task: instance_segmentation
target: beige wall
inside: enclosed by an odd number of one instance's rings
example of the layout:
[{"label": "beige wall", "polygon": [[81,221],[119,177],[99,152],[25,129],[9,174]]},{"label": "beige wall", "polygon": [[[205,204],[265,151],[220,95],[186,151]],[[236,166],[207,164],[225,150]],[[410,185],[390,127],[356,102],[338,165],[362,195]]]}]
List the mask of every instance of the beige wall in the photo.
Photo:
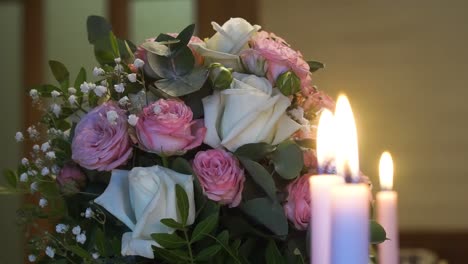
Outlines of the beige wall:
[{"label": "beige wall", "polygon": [[371,177],[378,189],[377,172],[378,159],[381,151],[388,149],[393,153],[396,165],[396,187],[400,195],[400,220],[402,229],[468,229],[468,133],[468,44],[468,1],[417,0],[413,1],[335,1],[297,0],[293,1],[263,0],[261,6],[261,22],[266,30],[270,30],[285,38],[296,48],[301,50],[306,58],[319,60],[326,63],[328,69],[315,75],[315,82],[322,89],[334,96],[343,91],[350,97],[357,120],[362,170]]}]

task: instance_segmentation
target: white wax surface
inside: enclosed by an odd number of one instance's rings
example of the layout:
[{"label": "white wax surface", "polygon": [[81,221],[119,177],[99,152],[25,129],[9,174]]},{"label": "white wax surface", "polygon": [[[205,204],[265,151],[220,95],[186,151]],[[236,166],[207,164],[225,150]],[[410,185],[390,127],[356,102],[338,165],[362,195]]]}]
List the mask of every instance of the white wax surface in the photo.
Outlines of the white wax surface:
[{"label": "white wax surface", "polygon": [[332,263],[335,264],[365,264],[369,263],[369,241],[370,237],[369,232],[369,198],[370,192],[367,184],[344,184],[333,188],[332,193]]},{"label": "white wax surface", "polygon": [[390,239],[378,245],[378,258],[380,264],[399,264],[399,242],[398,231],[397,202],[398,200],[396,191],[382,191],[377,193],[376,201],[377,203],[377,220],[384,228],[387,234],[387,238]]},{"label": "white wax surface", "polygon": [[310,178],[311,208],[311,263],[316,264],[331,263],[331,224],[332,220],[331,209],[332,204],[331,197],[331,190],[333,186],[336,186],[344,183],[343,177],[335,175],[315,175]]}]

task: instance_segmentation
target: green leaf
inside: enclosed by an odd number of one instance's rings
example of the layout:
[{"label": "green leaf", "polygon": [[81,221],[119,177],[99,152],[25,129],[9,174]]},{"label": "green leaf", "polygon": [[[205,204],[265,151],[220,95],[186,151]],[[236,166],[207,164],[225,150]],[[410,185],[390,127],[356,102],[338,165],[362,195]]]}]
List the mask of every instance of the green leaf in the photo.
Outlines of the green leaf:
[{"label": "green leaf", "polygon": [[174,250],[170,250],[153,246],[152,248],[157,258],[161,258],[167,261],[167,263],[190,263],[190,259],[188,256],[186,251],[178,250],[179,249]]},{"label": "green leaf", "polygon": [[166,219],[161,219],[160,222],[169,227],[172,228],[176,229],[181,230],[185,229],[183,224],[179,223],[173,219],[169,218],[164,218]]},{"label": "green leaf", "polygon": [[208,217],[199,223],[197,225],[194,230],[192,234],[191,243],[195,242],[201,239],[207,234],[208,234],[213,231],[216,226],[218,222],[218,214],[215,214]]},{"label": "green leaf", "polygon": [[257,222],[261,224],[267,228],[275,234],[279,236],[286,236],[288,233],[288,223],[282,207],[279,203],[273,202],[267,198],[257,198],[248,201],[241,205],[241,210]]},{"label": "green leaf", "polygon": [[87,20],[87,24],[88,40],[91,44],[93,44],[99,39],[105,37],[107,37],[112,29],[111,25],[107,22],[105,18],[100,16],[89,16]]},{"label": "green leaf", "polygon": [[322,63],[317,61],[307,61],[307,64],[308,62],[310,68],[310,72],[314,72],[320,69],[322,69],[326,66]]},{"label": "green leaf", "polygon": [[279,250],[276,245],[275,241],[270,239],[267,246],[265,254],[265,260],[267,264],[286,264]]},{"label": "green leaf", "polygon": [[274,201],[276,200],[276,193],[277,189],[276,188],[275,183],[272,177],[264,167],[260,164],[254,161],[242,157],[238,157],[244,167],[248,172],[251,177],[257,185],[261,187],[270,198]]},{"label": "green leaf", "polygon": [[178,34],[177,39],[181,41],[176,45],[175,44],[175,49],[178,49],[184,46],[187,46],[190,41],[195,29],[195,24],[191,24],[185,28]]},{"label": "green leaf", "polygon": [[74,85],[74,86],[77,90],[77,92],[81,93],[81,90],[79,90],[81,84],[86,81],[86,70],[82,67],[81,67],[79,72],[75,80]]},{"label": "green leaf", "polygon": [[106,37],[100,38],[94,41],[94,53],[97,61],[102,65],[108,64],[112,65],[115,64],[114,60],[115,58],[112,50],[112,46],[109,39],[109,38],[108,34]]},{"label": "green leaf", "polygon": [[121,57],[120,56],[120,54],[118,41],[116,37],[112,31],[110,31],[109,34],[109,39],[111,46],[114,57],[115,58]]},{"label": "green leaf", "polygon": [[90,257],[90,255],[88,251],[87,251],[83,248],[77,245],[72,245],[67,247],[67,249],[68,249],[75,254],[80,257],[84,259],[89,259]]},{"label": "green leaf", "polygon": [[169,234],[164,233],[161,233],[157,234],[152,234],[151,236],[158,244],[167,249],[181,248],[187,244],[187,242],[176,234],[177,233]]},{"label": "green leaf", "polygon": [[5,170],[4,171],[4,177],[6,181],[10,187],[15,188],[17,187],[18,179],[16,173],[14,171],[7,169]]},{"label": "green leaf", "polygon": [[371,220],[370,223],[370,238],[371,244],[379,244],[383,242],[387,239],[386,236],[386,232],[382,226],[377,222],[375,220]]},{"label": "green leaf", "polygon": [[107,256],[106,247],[106,239],[103,231],[99,228],[96,229],[95,238],[95,244],[98,251],[100,255],[104,257]]},{"label": "green leaf", "polygon": [[60,62],[52,60],[50,60],[49,63],[50,68],[56,80],[63,86],[67,88],[68,88],[69,78],[70,75],[64,64],[63,64]]},{"label": "green leaf", "polygon": [[177,97],[185,95],[192,93],[201,89],[207,79],[208,73],[207,69],[199,67],[200,68],[194,68],[192,72],[189,74],[172,79],[162,79],[155,82],[155,86],[170,96]]},{"label": "green leaf", "polygon": [[301,81],[299,77],[293,72],[291,71],[287,71],[278,76],[277,80],[276,81],[276,86],[283,94],[287,96],[295,94],[300,91],[301,87]]},{"label": "green leaf", "polygon": [[169,42],[173,44],[180,42],[177,38],[167,34],[163,33],[160,33],[155,40],[155,42],[163,43],[164,42]]},{"label": "green leaf", "polygon": [[207,261],[218,253],[222,248],[222,246],[220,245],[215,244],[200,251],[197,255],[195,259],[197,261]]},{"label": "green leaf", "polygon": [[185,159],[181,157],[177,157],[172,163],[172,164],[171,168],[175,171],[183,174],[187,174],[189,175],[193,174],[193,171],[191,166],[189,162]]},{"label": "green leaf", "polygon": [[286,141],[278,145],[277,149],[273,154],[272,160],[274,164],[275,170],[282,178],[289,180],[294,179],[298,177],[304,165],[303,154],[300,148],[295,144],[291,142]]},{"label": "green leaf", "polygon": [[257,161],[263,158],[268,154],[274,151],[275,147],[267,143],[266,143],[260,142],[262,143],[254,143],[246,144],[240,147],[236,150],[234,154],[238,156],[246,157],[246,158]]},{"label": "green leaf", "polygon": [[222,245],[227,246],[228,246],[229,238],[229,232],[226,230],[222,231],[219,235],[218,233],[217,239]]},{"label": "green leaf", "polygon": [[188,197],[184,189],[181,185],[177,184],[176,187],[177,206],[178,212],[181,218],[182,224],[185,226],[187,224],[187,220],[189,212],[189,206]]}]

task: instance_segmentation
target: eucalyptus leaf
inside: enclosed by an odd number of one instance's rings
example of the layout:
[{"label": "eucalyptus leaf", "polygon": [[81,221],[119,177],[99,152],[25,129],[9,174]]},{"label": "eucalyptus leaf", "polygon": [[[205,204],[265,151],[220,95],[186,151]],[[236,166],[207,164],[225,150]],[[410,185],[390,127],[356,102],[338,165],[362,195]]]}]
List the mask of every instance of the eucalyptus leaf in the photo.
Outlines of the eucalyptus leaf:
[{"label": "eucalyptus leaf", "polygon": [[385,230],[379,223],[374,220],[371,220],[370,223],[370,238],[371,244],[379,244],[383,242],[387,239]]},{"label": "eucalyptus leaf", "polygon": [[218,214],[215,214],[208,217],[199,223],[197,225],[194,229],[192,235],[191,241],[192,243],[200,240],[205,236],[214,230],[218,222]]},{"label": "eucalyptus leaf", "polygon": [[283,179],[291,180],[298,177],[304,165],[303,154],[300,148],[295,144],[291,142],[287,141],[278,145],[277,149],[273,154],[272,160],[276,171]]},{"label": "eucalyptus leaf", "polygon": [[286,263],[283,258],[283,257],[278,249],[274,240],[270,239],[267,245],[266,251],[265,254],[265,260],[266,264],[286,264]]},{"label": "eucalyptus leaf", "polygon": [[144,42],[141,46],[142,48],[151,53],[156,55],[168,57],[171,53],[170,49],[165,45],[163,43],[157,42]]},{"label": "eucalyptus leaf", "polygon": [[181,41],[175,37],[172,36],[164,33],[161,33],[156,37],[155,42],[161,42],[159,43],[170,42],[177,43]]},{"label": "eucalyptus leaf", "polygon": [[267,143],[259,142],[261,143],[254,143],[246,144],[240,147],[236,150],[234,154],[238,156],[241,156],[255,161],[259,160],[263,158],[268,154],[274,151],[275,147]]},{"label": "eucalyptus leaf", "polygon": [[96,40],[109,35],[109,33],[112,29],[111,25],[107,22],[105,18],[100,16],[89,16],[87,20],[87,24],[88,40],[91,44],[94,44]]},{"label": "eucalyptus leaf", "polygon": [[176,45],[175,46],[176,49],[178,49],[184,46],[187,46],[194,32],[195,28],[195,24],[191,24],[185,28],[177,35],[177,39],[181,41]]},{"label": "eucalyptus leaf", "polygon": [[277,189],[276,188],[275,183],[272,177],[264,167],[260,164],[254,161],[247,159],[243,157],[238,157],[244,167],[248,172],[251,177],[257,185],[261,187],[269,197],[271,200],[276,201],[276,193]]},{"label": "eucalyptus leaf", "polygon": [[326,68],[324,67],[326,66],[322,63],[317,61],[307,61],[308,64],[310,68],[310,72],[314,72],[320,69]]},{"label": "eucalyptus leaf", "polygon": [[185,191],[183,187],[178,184],[176,186],[176,190],[177,206],[178,212],[181,218],[182,224],[185,225],[187,224],[187,220],[189,212],[189,205],[187,193]]},{"label": "eucalyptus leaf", "polygon": [[267,198],[256,198],[241,204],[241,210],[257,222],[261,224],[267,228],[275,234],[279,236],[286,236],[288,233],[288,223],[282,207],[278,202],[274,202]]},{"label": "eucalyptus leaf", "polygon": [[159,80],[154,83],[157,88],[161,90],[165,93],[171,96],[176,97],[186,95],[192,93],[201,89],[204,84],[206,80],[208,75],[208,71],[204,68],[195,68],[190,74],[175,78],[176,79],[165,79]]},{"label": "eucalyptus leaf", "polygon": [[177,233],[169,234],[163,233],[160,233],[156,234],[152,234],[151,236],[153,239],[155,241],[160,245],[165,248],[168,249],[180,248],[188,244],[187,243],[187,242],[176,234]]}]

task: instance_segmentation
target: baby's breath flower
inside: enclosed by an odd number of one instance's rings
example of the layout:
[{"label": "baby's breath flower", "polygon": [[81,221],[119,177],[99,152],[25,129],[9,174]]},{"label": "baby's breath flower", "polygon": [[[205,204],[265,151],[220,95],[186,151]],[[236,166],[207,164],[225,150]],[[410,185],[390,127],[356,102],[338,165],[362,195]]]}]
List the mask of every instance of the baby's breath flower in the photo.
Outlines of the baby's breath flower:
[{"label": "baby's breath flower", "polygon": [[39,206],[42,208],[46,207],[48,204],[48,203],[47,199],[43,198],[42,197],[39,201]]},{"label": "baby's breath flower", "polygon": [[114,59],[114,61],[116,64],[120,64],[121,63],[121,59],[122,58],[118,57]]},{"label": "baby's breath flower", "polygon": [[51,258],[54,258],[55,254],[55,249],[49,246],[47,246],[45,252],[45,254]]},{"label": "baby's breath flower", "polygon": [[65,234],[68,231],[69,227],[70,226],[60,223],[56,225],[56,232],[61,234]]},{"label": "baby's breath flower", "polygon": [[24,140],[24,137],[22,132],[17,132],[15,135],[15,140],[18,142],[20,142]]},{"label": "baby's breath flower", "polygon": [[43,153],[47,152],[50,148],[50,143],[48,142],[46,142],[42,144],[41,147],[42,152],[45,152]]},{"label": "baby's breath flower", "polygon": [[62,110],[60,105],[55,103],[51,105],[51,110],[53,114],[57,117],[59,117],[60,114]]},{"label": "baby's breath flower", "polygon": [[123,66],[121,64],[117,64],[114,68],[114,70],[118,73],[125,71],[124,70]]},{"label": "baby's breath flower", "polygon": [[31,262],[35,262],[37,258],[36,257],[35,255],[31,254],[28,256],[28,261]]},{"label": "baby's breath flower", "polygon": [[76,94],[77,90],[73,87],[69,87],[68,89],[68,93],[72,95],[75,94]]},{"label": "baby's breath flower", "polygon": [[43,166],[44,162],[41,158],[37,158],[34,162],[35,165],[40,168]]},{"label": "baby's breath flower", "polygon": [[56,157],[55,152],[53,151],[49,151],[46,153],[46,157],[50,160],[54,160]]},{"label": "baby's breath flower", "polygon": [[79,235],[81,232],[81,228],[78,224],[77,226],[73,227],[72,232],[74,235]]},{"label": "baby's breath flower", "polygon": [[139,118],[136,115],[132,114],[128,116],[128,122],[131,126],[135,126],[137,123]]},{"label": "baby's breath flower", "polygon": [[142,60],[138,58],[134,60],[133,65],[138,68],[140,68],[144,66],[145,62]]},{"label": "baby's breath flower", "polygon": [[107,120],[113,125],[117,124],[116,120],[117,120],[119,116],[118,115],[116,111],[112,110],[107,112]]},{"label": "baby's breath flower", "polygon": [[108,87],[108,83],[106,79],[105,79],[103,80],[102,80],[100,84],[103,86]]},{"label": "baby's breath flower", "polygon": [[29,164],[29,160],[26,158],[24,158],[21,160],[21,164],[24,166],[28,166]]},{"label": "baby's breath flower", "polygon": [[28,180],[28,174],[26,173],[22,173],[20,176],[20,181],[23,182],[27,182]]},{"label": "baby's breath flower", "polygon": [[35,170],[28,170],[27,173],[29,176],[36,176],[37,175],[37,171]]},{"label": "baby's breath flower", "polygon": [[82,93],[87,94],[89,92],[90,88],[88,83],[87,82],[83,82],[80,86],[80,89]]},{"label": "baby's breath flower", "polygon": [[29,135],[30,138],[33,139],[37,139],[39,137],[39,133],[35,127],[36,126],[31,126],[29,127],[28,127],[27,131]]},{"label": "baby's breath flower", "polygon": [[35,89],[31,89],[29,93],[30,97],[35,101],[39,99],[39,95],[37,90]]},{"label": "baby's breath flower", "polygon": [[77,102],[77,98],[76,96],[72,94],[72,95],[69,96],[68,101],[71,105],[75,105]]},{"label": "baby's breath flower", "polygon": [[50,171],[48,167],[44,167],[43,169],[42,167],[41,174],[42,176],[46,176],[50,174]]},{"label": "baby's breath flower", "polygon": [[59,97],[61,93],[55,90],[54,89],[51,93],[51,95],[54,99],[55,98]]},{"label": "baby's breath flower", "polygon": [[137,75],[134,73],[130,74],[128,74],[127,77],[129,81],[133,83],[137,81]]},{"label": "baby's breath flower", "polygon": [[95,253],[92,253],[92,258],[94,259],[98,259],[100,256],[101,255],[97,252],[93,252]]},{"label": "baby's breath flower", "polygon": [[32,149],[33,149],[34,152],[38,152],[40,149],[39,145],[35,144]]},{"label": "baby's breath flower", "polygon": [[87,238],[86,237],[85,233],[82,233],[76,236],[76,241],[79,243],[83,244],[85,243]]},{"label": "baby's breath flower", "polygon": [[105,74],[105,72],[102,68],[96,67],[94,67],[93,71],[93,75],[97,77]]},{"label": "baby's breath flower", "polygon": [[100,85],[98,85],[94,90],[95,94],[99,97],[102,97],[107,91],[107,87]]},{"label": "baby's breath flower", "polygon": [[35,182],[31,183],[30,187],[31,193],[36,193],[34,192],[38,191],[38,182]]},{"label": "baby's breath flower", "polygon": [[87,208],[85,212],[85,216],[84,214],[85,218],[86,218],[88,219],[93,217],[94,215],[94,213],[91,208]]},{"label": "baby's breath flower", "polygon": [[119,93],[123,93],[125,89],[125,87],[123,83],[121,83],[114,85],[114,87],[115,91]]},{"label": "baby's breath flower", "polygon": [[125,105],[129,104],[129,98],[126,96],[122,97],[119,101],[119,105],[123,106],[127,106]]}]

